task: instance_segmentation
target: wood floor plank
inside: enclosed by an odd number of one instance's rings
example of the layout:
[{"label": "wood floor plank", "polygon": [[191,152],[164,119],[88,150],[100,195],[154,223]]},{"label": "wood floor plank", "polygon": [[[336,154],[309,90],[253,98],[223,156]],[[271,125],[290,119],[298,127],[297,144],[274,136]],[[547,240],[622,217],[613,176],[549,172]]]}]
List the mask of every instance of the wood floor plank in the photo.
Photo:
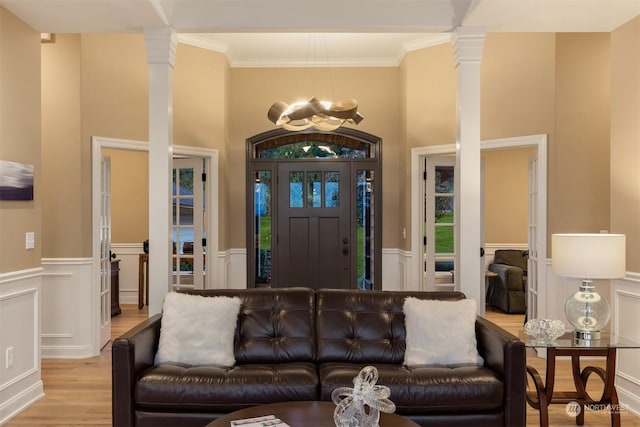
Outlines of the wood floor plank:
[{"label": "wood floor plank", "polygon": [[[35,403],[8,422],[6,426],[58,427],[62,426],[71,427],[89,426],[104,427],[111,426],[111,345],[107,344],[98,357],[79,360],[68,360],[46,359],[42,360],[42,377],[44,385],[45,397]],[[148,317],[147,309],[138,310],[137,305],[122,305],[123,313],[112,319],[112,337],[117,337]],[[523,324],[523,316],[488,311],[486,317],[512,333],[516,334]],[[550,409],[550,427],[576,426],[575,419],[567,414],[563,405],[552,405]],[[573,385],[569,360],[558,362],[556,381],[556,390],[570,390]],[[584,425],[591,427],[602,427],[610,425],[608,412],[587,412]],[[627,411],[621,413],[622,427],[640,427],[640,418]],[[536,368],[543,376],[545,371],[545,361],[529,350],[527,363]],[[527,411],[527,427],[539,426],[538,412],[528,406]],[[589,382],[589,390],[595,397],[601,388],[596,379]],[[595,359],[594,364],[601,366],[601,362]]]}]

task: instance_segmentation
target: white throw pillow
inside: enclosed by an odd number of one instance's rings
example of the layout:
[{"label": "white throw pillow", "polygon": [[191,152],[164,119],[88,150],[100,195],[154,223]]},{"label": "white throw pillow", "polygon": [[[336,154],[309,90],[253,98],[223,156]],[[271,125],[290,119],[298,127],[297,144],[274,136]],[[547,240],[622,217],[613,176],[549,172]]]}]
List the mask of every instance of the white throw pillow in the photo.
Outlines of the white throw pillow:
[{"label": "white throw pillow", "polygon": [[483,364],[483,359],[478,355],[475,328],[477,309],[476,301],[469,299],[455,301],[423,300],[413,297],[406,297],[403,308],[405,316],[406,346],[404,364],[409,367],[413,366],[435,364]]},{"label": "white throw pillow", "polygon": [[234,338],[241,301],[238,297],[205,297],[174,292],[170,292],[164,298],[159,344],[154,363],[171,362],[185,363],[193,365],[206,364],[211,364],[223,367],[231,367],[235,365],[234,344]]}]

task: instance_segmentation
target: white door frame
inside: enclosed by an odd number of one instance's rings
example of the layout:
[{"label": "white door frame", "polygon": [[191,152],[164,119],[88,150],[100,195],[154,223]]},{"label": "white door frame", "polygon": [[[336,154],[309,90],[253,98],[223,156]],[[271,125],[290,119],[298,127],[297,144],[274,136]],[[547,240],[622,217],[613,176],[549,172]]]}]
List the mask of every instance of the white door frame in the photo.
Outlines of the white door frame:
[{"label": "white door frame", "polygon": [[[455,144],[442,145],[411,148],[411,257],[409,264],[406,290],[417,291],[422,291],[422,251],[421,247],[422,237],[421,214],[420,210],[422,181],[422,173],[421,158],[425,156],[451,154],[456,152]],[[546,260],[547,256],[547,134],[542,134],[481,141],[481,150],[491,150],[532,147],[537,149],[538,161],[537,179],[538,197],[538,210],[539,226],[537,231],[538,255],[540,260]],[[537,275],[539,292],[544,295],[546,273],[545,275],[546,262],[539,262]],[[544,299],[538,299],[538,313],[546,312]],[[479,276],[478,285],[484,286],[484,279]],[[464,235],[460,240],[464,245]]]},{"label": "white door frame", "polygon": [[[218,161],[219,155],[218,150],[205,148],[182,146],[175,145],[172,151],[176,155],[207,158],[209,169],[207,179],[207,191],[206,195],[208,204],[207,214],[209,227],[208,232],[208,250],[212,259],[208,266],[205,288],[224,287],[224,284],[219,283],[222,275],[218,270],[218,265],[214,261],[217,257],[218,251],[219,229],[219,215],[218,211],[219,203],[219,166]],[[100,243],[99,235],[100,213],[100,162],[102,149],[106,148],[149,152],[149,142],[93,136],[92,141],[92,249],[94,289],[98,289],[100,276],[99,277]],[[98,297],[93,303],[94,318],[98,319],[100,306]],[[93,341],[97,348],[99,339],[99,324],[97,322]],[[96,348],[96,355],[100,349]]]}]

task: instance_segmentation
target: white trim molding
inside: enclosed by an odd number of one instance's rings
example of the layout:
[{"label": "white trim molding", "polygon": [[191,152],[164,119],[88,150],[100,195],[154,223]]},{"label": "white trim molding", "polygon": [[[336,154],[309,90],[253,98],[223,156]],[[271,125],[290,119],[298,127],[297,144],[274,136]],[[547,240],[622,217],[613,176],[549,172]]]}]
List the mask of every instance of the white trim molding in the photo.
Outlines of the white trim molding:
[{"label": "white trim molding", "polygon": [[[4,322],[11,318],[12,328],[4,328],[0,338],[0,346],[3,350],[0,355],[0,425],[4,423],[44,396],[43,384],[41,377],[40,348],[40,316],[42,267],[0,274],[0,311]],[[13,363],[9,368],[5,356],[5,350],[10,348],[13,352]]]},{"label": "white trim molding", "polygon": [[[640,330],[636,327],[640,322],[640,274],[629,271],[624,279],[610,281],[611,292],[610,296],[612,317],[611,322],[611,331],[615,334],[636,342],[640,342]],[[618,349],[617,356],[616,386],[621,406],[624,410],[628,410],[640,417],[640,366],[637,362],[640,353],[640,349]]]},{"label": "white trim molding", "polygon": [[99,298],[97,289],[93,282],[94,272],[93,258],[46,258],[41,260],[43,268],[42,279],[42,326],[41,337],[42,345],[41,352],[43,358],[63,358],[76,359],[93,357],[99,354],[99,332],[94,321],[100,313],[96,313],[100,306],[94,302]]},{"label": "white trim molding", "polygon": [[382,290],[388,291],[419,290],[414,288],[413,284],[407,280],[411,258],[411,253],[400,249],[392,248],[382,248]]}]

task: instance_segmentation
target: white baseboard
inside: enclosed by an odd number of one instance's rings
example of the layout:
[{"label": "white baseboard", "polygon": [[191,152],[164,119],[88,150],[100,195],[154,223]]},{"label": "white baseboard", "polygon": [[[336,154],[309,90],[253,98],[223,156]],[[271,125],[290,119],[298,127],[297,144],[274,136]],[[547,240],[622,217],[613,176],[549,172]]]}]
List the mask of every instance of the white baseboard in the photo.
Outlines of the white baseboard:
[{"label": "white baseboard", "polygon": [[0,402],[0,425],[2,425],[45,396],[43,389],[43,382],[40,380],[23,390],[19,392],[15,396],[11,396],[9,400]]}]

